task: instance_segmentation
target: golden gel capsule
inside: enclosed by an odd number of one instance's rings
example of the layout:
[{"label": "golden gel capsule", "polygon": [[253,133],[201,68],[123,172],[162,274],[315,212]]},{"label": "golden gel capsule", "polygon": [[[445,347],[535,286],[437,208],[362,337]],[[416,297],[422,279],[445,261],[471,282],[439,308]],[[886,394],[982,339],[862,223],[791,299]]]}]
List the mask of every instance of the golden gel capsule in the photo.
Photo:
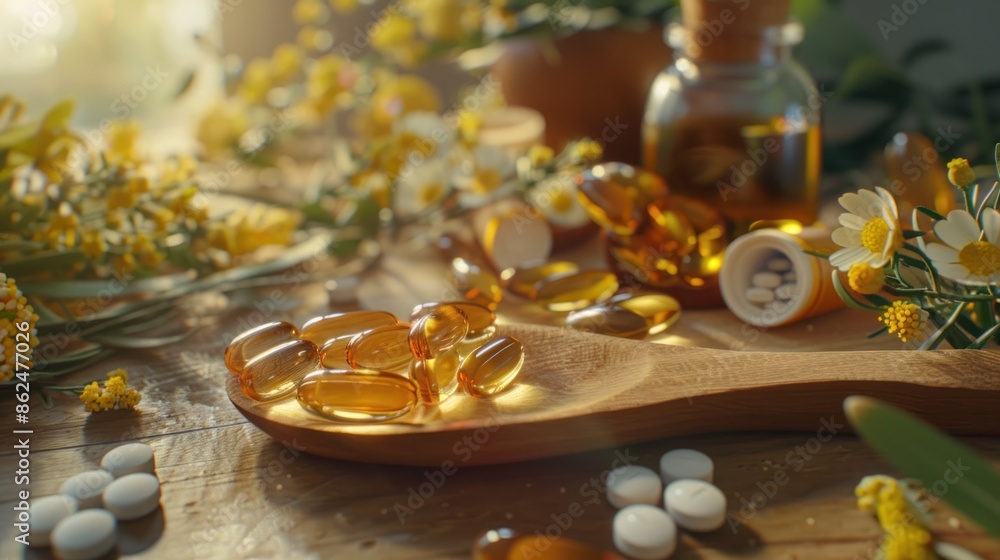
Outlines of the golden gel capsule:
[{"label": "golden gel capsule", "polygon": [[247,331],[234,338],[227,347],[225,351],[225,363],[227,368],[235,374],[241,373],[250,359],[272,348],[288,342],[296,340],[299,336],[299,330],[289,322],[280,321],[268,323]]},{"label": "golden gel capsule", "polygon": [[253,400],[268,401],[284,397],[293,392],[297,383],[309,373],[320,367],[319,353],[315,344],[306,340],[296,340],[273,348],[255,357],[248,362],[240,376],[240,383],[245,394]]},{"label": "golden gel capsule", "polygon": [[646,206],[654,200],[664,198],[668,195],[668,188],[661,178],[654,174],[622,163],[610,163],[595,166],[577,177],[578,195],[582,205],[592,220],[603,228],[619,235],[633,235],[646,220]]},{"label": "golden gel capsule", "polygon": [[469,330],[469,323],[464,313],[455,306],[445,305],[436,308],[413,324],[409,332],[408,342],[413,356],[420,359],[429,359],[435,357],[464,340]]},{"label": "golden gel capsule", "polygon": [[486,531],[475,538],[472,551],[472,560],[509,560],[509,551],[514,542],[522,535],[513,529],[505,528],[499,528]]},{"label": "golden gel capsule", "polygon": [[566,326],[579,331],[626,338],[641,339],[645,337],[648,331],[646,319],[631,311],[614,305],[609,305],[605,303],[592,306],[569,313],[565,320]]},{"label": "golden gel capsule", "polygon": [[620,288],[617,278],[613,272],[592,270],[557,278],[542,284],[538,287],[535,301],[541,304],[550,310],[560,312],[577,310],[608,299]]},{"label": "golden gel capsule", "polygon": [[356,335],[346,335],[328,341],[320,350],[320,358],[322,366],[329,369],[351,369],[347,361],[347,348],[350,342]]},{"label": "golden gel capsule", "polygon": [[456,307],[465,314],[470,328],[466,339],[489,339],[496,331],[496,316],[495,312],[481,305],[475,303],[462,301],[447,301],[445,302],[429,302],[416,306],[410,314],[410,323],[414,323],[440,306],[449,305]]},{"label": "golden gel capsule", "polygon": [[352,336],[379,327],[399,324],[397,318],[388,312],[380,311],[355,311],[327,315],[314,318],[304,324],[301,333],[301,338],[314,342],[317,346],[321,347],[331,340],[345,336]]},{"label": "golden gel capsule", "polygon": [[469,394],[475,397],[482,397],[496,394],[504,390],[511,385],[521,370],[524,360],[524,350],[520,341],[512,337],[502,337],[493,340],[476,350],[466,357],[459,369],[459,383]]},{"label": "golden gel capsule", "polygon": [[649,334],[658,334],[677,322],[681,315],[681,304],[674,298],[664,294],[642,294],[614,301],[613,305],[632,312],[644,319]]},{"label": "golden gel capsule", "polygon": [[446,399],[456,392],[458,385],[458,371],[460,367],[462,358],[456,349],[452,349],[433,359],[415,359],[410,362],[409,375],[416,385],[421,402],[429,404],[436,404]]},{"label": "golden gel capsule", "polygon": [[503,292],[500,281],[492,272],[462,258],[454,258],[451,264],[450,277],[456,289],[465,299],[493,310],[497,308],[503,296]]},{"label": "golden gel capsule", "polygon": [[519,269],[507,269],[501,274],[501,278],[506,282],[505,287],[511,292],[529,299],[535,299],[538,287],[541,283],[579,272],[579,267],[576,263],[565,261],[554,261],[534,267]]},{"label": "golden gel capsule", "polygon": [[473,547],[472,560],[521,560],[527,558],[539,560],[624,560],[621,556],[611,552],[605,552],[586,544],[563,537],[553,539],[540,535],[524,535],[507,527],[488,531],[476,537]]},{"label": "golden gel capsule", "polygon": [[390,420],[405,415],[417,404],[416,388],[412,382],[404,376],[387,372],[362,372],[347,370],[327,370],[314,371],[306,376],[298,386],[297,399],[302,407],[327,419],[345,422],[377,422]]},{"label": "golden gel capsule", "polygon": [[410,326],[399,324],[379,327],[354,336],[348,344],[346,350],[346,359],[351,368],[393,372],[402,372],[406,370],[412,357],[408,342]]}]

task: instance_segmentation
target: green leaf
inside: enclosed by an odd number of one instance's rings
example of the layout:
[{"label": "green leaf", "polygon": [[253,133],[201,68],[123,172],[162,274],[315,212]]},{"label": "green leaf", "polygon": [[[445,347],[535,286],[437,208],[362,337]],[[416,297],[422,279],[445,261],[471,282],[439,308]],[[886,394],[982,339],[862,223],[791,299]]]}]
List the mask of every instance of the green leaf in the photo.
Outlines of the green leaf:
[{"label": "green leaf", "polygon": [[935,350],[945,338],[948,331],[955,322],[965,306],[964,303],[959,303],[955,308],[945,323],[930,337],[918,348],[921,350]]},{"label": "green leaf", "polygon": [[892,304],[891,302],[885,298],[880,296],[876,294],[862,294],[870,303],[880,308],[885,308]]},{"label": "green leaf", "polygon": [[924,206],[916,206],[915,210],[919,211],[935,220],[942,220],[946,219],[946,217],[932,209],[928,208]]},{"label": "green leaf", "polygon": [[946,491],[940,493],[939,497],[964,514],[994,536],[1000,538],[1000,475],[990,462],[977,455],[974,451],[928,424],[886,403],[865,396],[851,396],[844,400],[844,409],[849,422],[861,436],[893,466],[909,477],[917,478],[932,493],[939,484],[948,484]]},{"label": "green leaf", "polygon": [[855,60],[847,67],[834,95],[839,99],[859,99],[889,103],[896,105],[908,105],[911,97],[912,89],[905,77],[896,67],[877,55],[868,55]]},{"label": "green leaf", "polygon": [[799,46],[798,57],[810,69],[834,69],[838,70],[848,67],[852,61],[860,57],[875,55],[880,51],[858,23],[840,8],[822,0],[794,0],[793,11],[805,27],[804,34],[808,39]]},{"label": "green leaf", "polygon": [[92,335],[90,339],[101,344],[112,348],[127,349],[151,349],[158,348],[179,342],[183,340],[195,332],[198,329],[190,329],[182,333],[176,335],[168,336],[141,338],[131,336],[108,334]]},{"label": "green leaf", "polygon": [[917,238],[927,234],[927,232],[918,230],[907,230],[903,232],[903,238],[907,240]]},{"label": "green leaf", "polygon": [[[73,264],[84,261],[84,254],[78,250],[69,250],[67,251],[51,251],[11,261],[4,262],[3,271],[10,276],[17,277],[26,276],[30,274],[45,271],[69,269]],[[30,293],[31,283],[27,283],[21,288],[26,293]]]},{"label": "green leaf", "polygon": [[929,38],[912,45],[903,55],[900,60],[900,65],[907,70],[924,57],[949,50],[950,46],[947,42],[939,38]]},{"label": "green leaf", "polygon": [[804,249],[803,252],[809,255],[824,259],[828,259],[830,256],[830,254],[812,250]]},{"label": "green leaf", "polygon": [[42,119],[43,126],[50,128],[60,128],[66,126],[74,111],[74,103],[72,99],[68,98],[54,105],[45,115]]},{"label": "green leaf", "polygon": [[967,347],[967,349],[981,349],[988,343],[990,339],[1000,331],[1000,323],[997,323],[987,330]]},{"label": "green leaf", "polygon": [[871,339],[876,337],[886,332],[887,332],[888,328],[884,326],[872,332],[867,335],[867,338]]},{"label": "green leaf", "polygon": [[835,269],[832,273],[833,282],[836,292],[840,297],[848,306],[856,309],[879,312],[883,310],[880,308],[867,304],[861,302],[854,298],[846,289],[841,282],[838,272]]}]

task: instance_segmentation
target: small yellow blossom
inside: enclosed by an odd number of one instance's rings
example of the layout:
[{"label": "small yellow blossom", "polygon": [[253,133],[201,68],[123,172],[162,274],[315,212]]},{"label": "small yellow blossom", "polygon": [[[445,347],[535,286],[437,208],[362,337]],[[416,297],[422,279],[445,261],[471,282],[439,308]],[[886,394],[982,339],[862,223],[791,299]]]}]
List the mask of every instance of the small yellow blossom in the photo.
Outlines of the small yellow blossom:
[{"label": "small yellow blossom", "polygon": [[85,257],[93,261],[99,260],[107,253],[108,245],[102,233],[96,230],[90,230],[83,233],[80,247]]},{"label": "small yellow blossom", "polygon": [[851,267],[848,273],[849,285],[855,291],[862,294],[873,294],[880,291],[885,281],[885,272],[883,268],[879,267],[873,267],[866,263],[855,263]]},{"label": "small yellow blossom", "polygon": [[962,187],[970,185],[975,182],[976,178],[975,173],[970,166],[968,160],[961,158],[956,158],[947,163],[949,181],[954,185],[958,187]]},{"label": "small yellow blossom", "polygon": [[904,342],[919,336],[928,317],[928,313],[911,302],[899,300],[893,302],[878,320],[887,327],[890,334],[895,333]]},{"label": "small yellow blossom", "polygon": [[241,97],[249,104],[259,104],[265,102],[268,94],[273,85],[272,69],[269,60],[265,59],[254,59],[245,67],[242,77],[242,81],[239,87],[238,91]]},{"label": "small yellow blossom", "polygon": [[106,207],[109,212],[119,209],[123,209],[127,211],[131,210],[136,204],[138,198],[136,193],[131,189],[124,185],[114,186],[108,188],[106,194]]},{"label": "small yellow blossom", "polygon": [[331,8],[336,12],[342,14],[349,14],[354,12],[357,8],[358,4],[358,0],[330,0]]},{"label": "small yellow blossom", "polygon": [[578,142],[574,148],[575,155],[580,159],[585,161],[592,162],[600,160],[603,154],[603,148],[599,141],[593,140],[585,139]]},{"label": "small yellow blossom", "polygon": [[[462,24],[463,0],[410,0],[410,5],[416,14],[419,30],[422,36],[437,41],[456,41],[462,38],[465,34]],[[481,8],[476,1],[477,8]]]},{"label": "small yellow blossom", "polygon": [[458,114],[458,130],[462,141],[469,145],[473,144],[478,141],[479,134],[483,127],[484,121],[482,114],[474,111],[462,109]]},{"label": "small yellow blossom", "polygon": [[79,226],[79,218],[71,205],[66,202],[62,202],[59,206],[57,211],[50,218],[43,235],[44,240],[53,248],[57,248],[61,247],[72,248],[76,247],[77,241],[77,230]]},{"label": "small yellow blossom", "polygon": [[18,372],[29,371],[33,350],[38,344],[36,325],[39,319],[32,306],[27,303],[27,299],[19,289],[15,280],[7,277],[5,273],[0,273],[0,344],[3,350],[3,359],[0,363],[0,382],[10,379]]},{"label": "small yellow blossom", "polygon": [[131,251],[135,256],[139,263],[148,268],[155,268],[164,260],[165,256],[156,246],[150,237],[144,233],[140,233],[136,237],[131,247]]},{"label": "small yellow blossom", "polygon": [[539,144],[531,146],[528,156],[532,166],[535,167],[539,167],[550,163],[554,157],[554,150],[548,146]]},{"label": "small yellow blossom", "polygon": [[930,533],[916,518],[899,482],[895,479],[882,475],[864,477],[855,490],[859,508],[876,516],[885,533],[880,546],[878,557],[884,560],[932,560],[936,558],[932,550],[932,541]]},{"label": "small yellow blossom", "polygon": [[218,101],[199,123],[196,136],[202,148],[204,157],[208,159],[219,159],[228,153],[233,147],[237,145],[240,137],[250,128],[243,110],[231,103]]},{"label": "small yellow blossom", "polygon": [[116,409],[133,409],[141,400],[141,396],[137,390],[127,387],[128,374],[122,369],[117,369],[107,374],[108,379],[104,384],[103,389],[96,380],[85,386],[81,393],[80,398],[88,412],[97,412]]},{"label": "small yellow blossom", "polygon": [[283,84],[290,82],[301,72],[303,65],[303,53],[300,47],[296,45],[288,43],[282,43],[277,46],[274,51],[271,60],[271,76],[276,83]]},{"label": "small yellow blossom", "polygon": [[326,21],[329,15],[329,11],[321,0],[298,0],[293,7],[292,15],[296,22],[301,25],[312,24],[320,24]]},{"label": "small yellow blossom", "polygon": [[308,51],[317,52],[322,52],[327,50],[333,45],[333,35],[328,31],[319,27],[307,26],[301,29],[297,35],[296,40],[297,44]]},{"label": "small yellow blossom", "polygon": [[111,127],[108,133],[105,156],[110,163],[116,164],[135,163],[141,160],[138,145],[138,141],[141,135],[141,128],[137,121],[132,120],[116,121]]}]

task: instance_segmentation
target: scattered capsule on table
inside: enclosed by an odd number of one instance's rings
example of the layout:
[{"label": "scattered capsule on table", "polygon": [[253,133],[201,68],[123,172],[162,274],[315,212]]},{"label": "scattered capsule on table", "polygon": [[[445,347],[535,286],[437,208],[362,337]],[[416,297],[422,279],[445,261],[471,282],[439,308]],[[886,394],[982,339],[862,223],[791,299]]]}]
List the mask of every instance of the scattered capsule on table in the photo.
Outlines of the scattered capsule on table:
[{"label": "scattered capsule on table", "polygon": [[507,269],[500,276],[505,282],[506,289],[515,294],[533,300],[537,295],[538,284],[560,277],[574,274],[579,272],[579,266],[575,263],[567,261],[553,261],[534,267],[519,269]]},{"label": "scattered capsule on table", "polygon": [[449,305],[457,308],[464,313],[469,325],[466,340],[488,340],[496,331],[496,316],[495,312],[486,307],[476,303],[463,301],[446,301],[444,302],[429,302],[416,306],[410,314],[410,323],[414,323],[440,306]]},{"label": "scattered capsule on table", "polygon": [[649,220],[639,236],[643,244],[655,248],[659,253],[683,256],[688,254],[697,247],[697,232],[695,226],[684,212],[670,199],[662,199],[653,202],[647,206]]},{"label": "scattered capsule on table", "polygon": [[575,330],[625,338],[642,339],[648,334],[647,320],[632,311],[613,305],[598,304],[579,310],[570,312],[565,319],[565,324]]},{"label": "scattered capsule on table", "polygon": [[469,331],[469,323],[465,314],[457,307],[449,305],[443,305],[434,309],[411,325],[408,337],[409,347],[414,357],[421,359],[429,359],[435,357],[464,340]]},{"label": "scattered capsule on table", "polygon": [[354,336],[346,346],[346,359],[351,368],[393,372],[405,372],[412,357],[408,340],[411,325],[398,324],[378,327]]},{"label": "scattered capsule on table", "polygon": [[318,370],[307,375],[298,386],[297,400],[304,409],[331,420],[346,422],[381,422],[400,417],[411,411],[418,401],[416,386],[412,381],[401,375],[389,372],[362,372],[347,370]]},{"label": "scattered capsule on table", "polygon": [[301,331],[300,337],[313,342],[320,348],[332,340],[347,336],[349,337],[378,327],[395,325],[399,324],[397,318],[388,312],[380,311],[355,311],[331,314],[314,318],[304,324]]},{"label": "scattered capsule on table", "polygon": [[282,321],[268,323],[247,331],[234,338],[226,348],[224,358],[226,367],[235,374],[239,375],[252,358],[272,348],[297,339],[300,333],[296,327],[290,323]]},{"label": "scattered capsule on table", "polygon": [[490,396],[501,392],[511,385],[521,371],[524,361],[524,348],[520,341],[512,337],[502,337],[493,340],[476,350],[464,359],[459,370],[459,384],[471,395],[475,397]]},{"label": "scattered capsule on table", "polygon": [[538,287],[535,300],[550,310],[560,312],[577,310],[607,299],[617,291],[620,285],[614,273],[607,271],[592,270],[557,278],[542,284]]},{"label": "scattered capsule on table", "polygon": [[240,377],[240,382],[244,392],[251,399],[262,401],[274,400],[288,395],[293,392],[297,383],[307,374],[320,367],[319,351],[315,344],[307,340],[296,340],[273,348],[257,356],[249,361]]},{"label": "scattered capsule on table", "polygon": [[490,271],[483,268],[463,258],[454,258],[451,263],[450,276],[456,290],[467,300],[484,306],[491,310],[495,310],[502,299],[503,295],[500,279]]},{"label": "scattered capsule on table", "polygon": [[564,537],[553,539],[531,535],[523,535],[511,529],[503,528],[485,532],[475,539],[472,556],[473,560],[505,560],[531,558],[538,560],[625,560],[617,554],[603,551],[595,547]]},{"label": "scattered capsule on table", "polygon": [[668,193],[667,187],[661,178],[654,174],[622,163],[609,163],[596,166],[577,176],[578,196],[585,210],[592,220],[602,227],[619,235],[630,235],[636,232],[646,220],[646,206],[654,200],[666,197]]}]

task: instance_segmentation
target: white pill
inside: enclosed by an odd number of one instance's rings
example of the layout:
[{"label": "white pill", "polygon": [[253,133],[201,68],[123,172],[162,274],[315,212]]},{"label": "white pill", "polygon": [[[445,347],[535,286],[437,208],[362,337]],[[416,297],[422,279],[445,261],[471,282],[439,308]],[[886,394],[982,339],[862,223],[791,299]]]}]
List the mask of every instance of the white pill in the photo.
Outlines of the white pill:
[{"label": "white pill", "polygon": [[783,274],[782,277],[785,282],[796,282],[797,280],[797,275],[795,271],[791,271]]},{"label": "white pill", "polygon": [[767,261],[765,267],[767,271],[782,272],[791,270],[792,264],[789,259],[782,257],[776,257]]},{"label": "white pill", "polygon": [[613,539],[615,547],[626,556],[640,560],[656,560],[668,558],[675,550],[677,542],[677,525],[663,509],[645,504],[627,506],[616,514],[613,521]]},{"label": "white pill", "polygon": [[78,510],[78,504],[76,498],[60,494],[35,499],[31,501],[29,508],[30,519],[29,524],[30,529],[29,546],[34,547],[46,547],[50,545],[51,532],[58,523]]},{"label": "white pill", "polygon": [[759,272],[752,275],[751,282],[753,286],[761,288],[776,288],[782,284],[782,275],[772,272]]},{"label": "white pill", "polygon": [[78,508],[82,510],[101,507],[101,495],[103,491],[115,478],[112,474],[103,470],[93,470],[80,473],[66,480],[60,487],[60,493],[75,498],[78,502]]},{"label": "white pill", "polygon": [[702,452],[691,449],[675,449],[664,454],[660,460],[660,474],[664,485],[680,479],[696,479],[711,483],[714,475],[714,464],[711,458]]},{"label": "white pill", "polygon": [[118,520],[125,521],[136,519],[149,514],[156,510],[159,504],[160,492],[160,483],[156,477],[147,473],[133,473],[116,480],[106,487],[102,497],[104,507],[115,516]]},{"label": "white pill", "polygon": [[775,295],[772,289],[756,287],[749,287],[745,293],[745,297],[748,302],[762,304],[769,303],[775,300]]},{"label": "white pill", "polygon": [[792,283],[787,283],[780,286],[775,290],[775,294],[778,299],[785,300],[789,300],[793,298],[797,292],[797,288],[796,284]]},{"label": "white pill", "polygon": [[664,501],[667,511],[680,527],[693,531],[706,532],[715,530],[722,526],[725,520],[727,504],[724,494],[716,486],[701,480],[683,479],[672,482],[668,485],[664,494]]},{"label": "white pill", "polygon": [[153,450],[149,445],[142,443],[130,443],[115,448],[105,454],[101,461],[101,468],[113,474],[116,478],[129,474],[141,472],[154,474],[155,464]]},{"label": "white pill", "polygon": [[613,470],[607,480],[607,497],[612,506],[620,509],[630,505],[639,504],[657,505],[660,501],[663,487],[660,479],[654,471],[640,466],[629,465]]},{"label": "white pill", "polygon": [[89,560],[99,558],[105,555],[115,547],[116,541],[116,522],[113,514],[101,509],[91,509],[76,513],[62,520],[53,530],[51,539],[55,557],[61,560]]}]

